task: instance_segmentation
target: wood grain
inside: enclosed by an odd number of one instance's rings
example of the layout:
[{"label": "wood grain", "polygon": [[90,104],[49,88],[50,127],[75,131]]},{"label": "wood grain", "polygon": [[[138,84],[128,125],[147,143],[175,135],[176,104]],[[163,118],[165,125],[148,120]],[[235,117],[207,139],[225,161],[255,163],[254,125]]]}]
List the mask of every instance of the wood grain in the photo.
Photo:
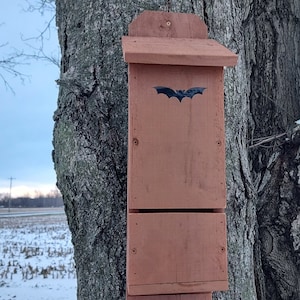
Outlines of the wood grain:
[{"label": "wood grain", "polygon": [[226,221],[225,213],[151,213],[143,214],[135,213],[129,214],[128,227],[128,271],[127,275],[128,285],[128,295],[135,295],[175,294],[186,293],[193,293],[210,292],[214,290],[224,290],[228,288],[227,279]]},{"label": "wood grain", "polygon": [[160,295],[140,296],[128,296],[127,294],[127,300],[211,300],[212,298],[212,294],[210,293],[204,293],[198,294],[187,294],[167,295]]},{"label": "wood grain", "polygon": [[[223,77],[223,69],[216,67],[161,66],[134,64],[130,64],[129,73],[129,126],[128,159],[128,203],[129,209],[160,209],[197,208],[210,209],[225,208],[226,204],[225,192],[225,151],[224,128]],[[195,95],[192,99],[184,98],[181,103],[175,98],[169,98],[165,95],[157,93],[153,86],[161,85],[177,89],[187,89],[194,86],[207,87],[202,95]]]},{"label": "wood grain", "polygon": [[[124,58],[129,64],[129,115],[128,158],[127,269],[127,300],[211,300],[213,290],[224,290],[228,289],[226,233],[226,218],[224,212],[226,205],[225,176],[225,156],[223,86],[223,66],[234,66],[238,60],[236,55],[215,41],[207,39],[207,27],[196,15],[146,11],[129,25],[129,37],[123,37],[122,43]],[[193,87],[205,87],[204,93],[195,95],[192,99],[185,96],[181,101],[156,92],[154,86],[164,86],[176,90],[186,90]]]},{"label": "wood grain", "polygon": [[229,50],[214,40],[206,39],[176,38],[144,37],[132,37],[126,36],[122,38],[124,60],[129,63],[152,64],[182,65],[203,66],[234,66],[237,62],[237,56]]},{"label": "wood grain", "polygon": [[158,37],[174,37],[178,38],[182,37],[184,38],[188,37],[192,38],[203,39],[207,38],[207,27],[203,21],[199,17],[194,14],[172,13],[161,11],[143,11],[129,26],[129,36]]}]

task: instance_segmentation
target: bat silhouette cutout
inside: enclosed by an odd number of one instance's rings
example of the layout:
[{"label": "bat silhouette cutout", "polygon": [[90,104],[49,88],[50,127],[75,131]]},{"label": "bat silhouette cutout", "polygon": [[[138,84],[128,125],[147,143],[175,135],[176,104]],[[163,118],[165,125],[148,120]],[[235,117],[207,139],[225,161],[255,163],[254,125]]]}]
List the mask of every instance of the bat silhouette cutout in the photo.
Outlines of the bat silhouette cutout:
[{"label": "bat silhouette cutout", "polygon": [[176,98],[181,102],[183,98],[187,97],[192,99],[194,95],[199,94],[203,94],[203,93],[206,88],[200,87],[193,87],[187,90],[174,90],[170,88],[161,86],[156,86],[154,87],[159,95],[161,93],[165,94],[169,98],[174,97]]}]

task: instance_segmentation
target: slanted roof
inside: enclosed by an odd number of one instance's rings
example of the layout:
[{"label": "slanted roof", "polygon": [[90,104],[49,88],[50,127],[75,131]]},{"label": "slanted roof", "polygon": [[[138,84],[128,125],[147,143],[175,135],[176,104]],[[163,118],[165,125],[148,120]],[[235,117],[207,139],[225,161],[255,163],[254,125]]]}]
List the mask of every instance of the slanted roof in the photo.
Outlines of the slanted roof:
[{"label": "slanted roof", "polygon": [[123,36],[122,41],[124,58],[127,63],[154,64],[182,65],[201,66],[235,66],[237,62],[238,56],[214,40],[208,39],[182,38],[154,37]]}]

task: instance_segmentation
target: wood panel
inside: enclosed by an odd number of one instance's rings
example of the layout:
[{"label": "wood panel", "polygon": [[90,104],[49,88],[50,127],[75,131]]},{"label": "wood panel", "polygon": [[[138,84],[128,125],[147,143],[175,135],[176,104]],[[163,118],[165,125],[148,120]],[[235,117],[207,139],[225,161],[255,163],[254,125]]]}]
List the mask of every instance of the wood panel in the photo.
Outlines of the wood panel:
[{"label": "wood panel", "polygon": [[[125,61],[129,62],[129,119],[128,164],[127,265],[127,300],[211,300],[211,291],[228,289],[226,234],[226,220],[223,212],[226,205],[225,178],[225,155],[223,87],[223,66],[232,66],[236,64],[237,56],[215,41],[207,39],[207,27],[196,15],[146,11],[129,25],[129,37],[124,37],[122,42]],[[194,87],[205,87],[204,93],[188,97],[179,100],[156,92],[155,86],[164,86],[181,92]]]},{"label": "wood panel", "polygon": [[[156,209],[201,208],[206,209],[219,208],[223,209],[226,205],[225,192],[225,156],[223,90],[223,68],[212,67],[161,66],[130,64],[129,91],[129,117],[128,184],[128,203],[129,209]],[[184,98],[180,103],[175,97],[169,98],[163,94],[158,94],[153,86],[166,86],[175,89],[186,89],[197,86],[206,88],[202,95],[198,94],[191,98]]]},{"label": "wood panel", "polygon": [[141,213],[129,214],[128,227],[127,277],[128,295],[176,294],[210,292],[216,290],[226,290],[228,286],[227,279],[226,221],[225,214],[221,213]]},{"label": "wood panel", "polygon": [[161,11],[143,11],[129,26],[129,36],[158,37],[169,37],[184,38],[188,37],[193,38],[203,39],[207,38],[207,27],[203,21],[199,17],[194,14],[174,13],[165,12]]},{"label": "wood panel", "polygon": [[161,295],[141,296],[128,296],[127,294],[127,300],[211,300],[212,298],[212,294],[210,293],[203,293],[199,294],[187,294],[167,295]]},{"label": "wood panel", "polygon": [[125,61],[130,63],[153,64],[181,65],[204,66],[232,66],[236,65],[237,59],[237,55],[234,54],[226,48],[213,40],[205,39],[175,38],[143,37],[132,37],[124,36],[122,40],[124,52],[124,57]]}]

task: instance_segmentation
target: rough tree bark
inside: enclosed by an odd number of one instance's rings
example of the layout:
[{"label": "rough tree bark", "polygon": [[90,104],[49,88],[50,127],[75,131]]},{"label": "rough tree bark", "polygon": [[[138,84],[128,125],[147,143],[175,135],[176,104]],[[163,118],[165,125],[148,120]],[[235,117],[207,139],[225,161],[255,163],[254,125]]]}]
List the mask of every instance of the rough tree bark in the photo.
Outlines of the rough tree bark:
[{"label": "rough tree bark", "polygon": [[[237,68],[225,70],[225,93],[227,152],[228,239],[229,255],[230,291],[214,293],[214,299],[296,299],[299,295],[300,204],[298,199],[300,176],[300,156],[296,139],[291,140],[289,126],[300,116],[299,97],[299,54],[300,28],[299,23],[300,5],[299,1],[274,1],[252,0],[204,1],[182,0],[178,1],[152,0],[123,1],[119,0],[102,1],[86,0],[56,0],[57,21],[62,57],[58,107],[55,113],[54,146],[53,158],[57,175],[58,186],[63,195],[66,212],[74,246],[78,283],[78,299],[125,299],[126,187],[127,111],[127,68],[122,58],[120,38],[127,33],[127,26],[137,14],[146,9],[167,10],[167,4],[171,2],[171,11],[195,13],[203,18],[209,27],[209,35],[240,55]],[[259,138],[282,133],[280,140],[267,144]],[[260,146],[273,146],[267,149]]]},{"label": "rough tree bark", "polygon": [[257,280],[258,299],[300,299],[299,238],[300,234],[299,217],[300,207],[299,174],[299,128],[295,127],[294,121],[300,118],[300,72],[299,52],[300,46],[300,1],[260,1],[252,3],[253,13],[247,21],[250,40],[249,45],[253,50],[254,56],[249,62],[249,68],[251,72],[251,85],[250,104],[252,119],[249,127],[251,139],[277,135],[282,137],[270,143],[266,143],[250,149],[253,180],[257,194],[257,220],[258,238],[255,247],[257,264],[262,264],[261,281]]}]

